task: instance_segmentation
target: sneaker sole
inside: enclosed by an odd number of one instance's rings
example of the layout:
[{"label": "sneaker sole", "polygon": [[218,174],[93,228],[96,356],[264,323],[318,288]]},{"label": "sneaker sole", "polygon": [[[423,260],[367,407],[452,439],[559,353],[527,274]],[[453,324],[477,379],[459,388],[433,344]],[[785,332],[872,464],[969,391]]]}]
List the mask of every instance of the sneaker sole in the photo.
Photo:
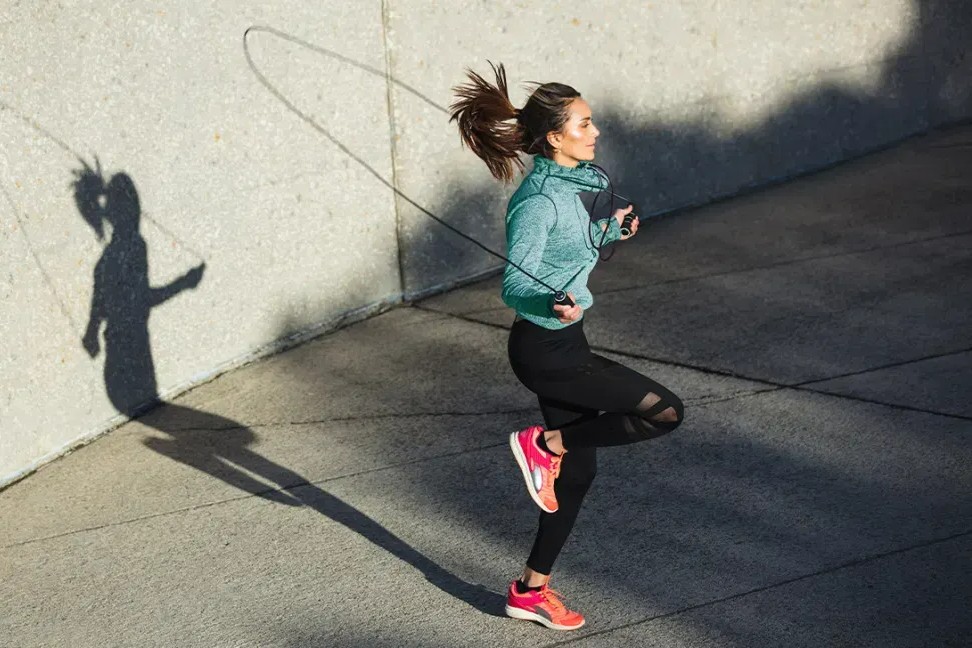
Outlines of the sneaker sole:
[{"label": "sneaker sole", "polygon": [[518,431],[510,434],[510,446],[525,482],[528,492],[535,503],[544,511],[548,513],[555,513],[558,509],[550,509],[543,503],[534,487],[527,460],[517,440]]},{"label": "sneaker sole", "polygon": [[520,608],[507,605],[505,609],[506,615],[512,618],[522,620],[533,621],[541,624],[550,629],[566,631],[575,630],[584,626],[586,620],[577,625],[569,626],[555,623],[543,616]]}]

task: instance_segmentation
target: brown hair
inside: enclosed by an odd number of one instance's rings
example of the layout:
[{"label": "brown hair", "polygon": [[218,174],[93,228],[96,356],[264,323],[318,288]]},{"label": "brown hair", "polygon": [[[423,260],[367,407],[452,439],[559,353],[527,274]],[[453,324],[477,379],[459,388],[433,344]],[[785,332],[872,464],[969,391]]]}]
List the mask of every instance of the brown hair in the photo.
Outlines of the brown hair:
[{"label": "brown hair", "polygon": [[515,170],[523,170],[524,166],[518,155],[520,151],[533,155],[552,156],[553,151],[547,139],[547,133],[561,130],[569,117],[568,105],[581,95],[573,87],[558,83],[536,84],[531,95],[522,109],[515,108],[510,101],[504,66],[489,63],[497,80],[494,86],[478,74],[467,68],[468,82],[452,89],[458,99],[450,106],[451,120],[457,122],[462,142],[486,163],[493,176],[507,182],[513,181]]}]

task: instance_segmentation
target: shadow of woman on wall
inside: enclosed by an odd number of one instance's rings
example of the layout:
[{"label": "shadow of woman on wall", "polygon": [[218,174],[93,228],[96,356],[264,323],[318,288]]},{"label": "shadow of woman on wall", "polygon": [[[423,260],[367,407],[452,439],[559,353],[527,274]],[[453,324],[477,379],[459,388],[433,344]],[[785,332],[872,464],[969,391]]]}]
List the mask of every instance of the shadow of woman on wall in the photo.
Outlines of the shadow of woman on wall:
[{"label": "shadow of woman on wall", "polygon": [[257,439],[254,431],[232,419],[172,403],[164,403],[158,395],[148,324],[151,310],[186,290],[197,288],[203,277],[206,263],[201,263],[167,285],[155,288],[149,284],[147,245],[140,232],[141,208],[134,182],[126,173],[116,173],[106,183],[97,159],[95,169],[82,160],[82,168],[75,171],[74,196],[78,210],[101,241],[105,239],[105,223],[110,227],[110,238],[96,266],[89,321],[81,343],[92,359],[101,352],[100,335],[104,324],[104,379],[110,403],[120,412],[168,436],[144,439],[146,447],[219,479],[243,491],[281,504],[310,507],[418,569],[434,586],[484,612],[498,615],[501,603],[497,594],[458,578],[357,509],[321,489],[298,474],[254,452],[248,447]]}]

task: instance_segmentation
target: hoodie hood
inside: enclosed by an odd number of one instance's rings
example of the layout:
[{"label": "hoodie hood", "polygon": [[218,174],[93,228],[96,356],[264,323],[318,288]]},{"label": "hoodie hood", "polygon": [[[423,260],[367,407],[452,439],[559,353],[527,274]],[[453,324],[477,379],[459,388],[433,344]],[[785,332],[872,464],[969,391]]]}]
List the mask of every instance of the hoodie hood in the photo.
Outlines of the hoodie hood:
[{"label": "hoodie hood", "polygon": [[551,159],[537,154],[534,158],[534,168],[532,173],[541,176],[547,176],[563,180],[573,187],[575,192],[588,191],[597,191],[607,188],[607,180],[588,162],[582,161],[575,167],[567,167],[559,164]]}]

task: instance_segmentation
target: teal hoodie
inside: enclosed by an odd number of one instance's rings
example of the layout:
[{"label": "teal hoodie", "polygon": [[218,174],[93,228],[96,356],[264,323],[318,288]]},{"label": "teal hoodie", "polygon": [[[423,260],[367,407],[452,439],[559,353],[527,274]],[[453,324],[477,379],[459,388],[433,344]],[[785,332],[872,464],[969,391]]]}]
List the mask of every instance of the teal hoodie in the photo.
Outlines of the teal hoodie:
[{"label": "teal hoodie", "polygon": [[[539,155],[534,157],[534,168],[523,180],[509,201],[506,218],[507,253],[508,259],[554,288],[573,293],[577,304],[586,310],[593,304],[593,297],[587,286],[587,280],[599,257],[598,250],[591,245],[591,236],[596,244],[601,242],[603,221],[592,222],[578,194],[583,191],[598,191],[607,187],[606,180],[586,162],[580,162],[577,167],[566,167]],[[553,292],[511,265],[507,264],[503,275],[502,298],[521,317],[547,329],[561,329],[570,325],[561,323],[553,313]],[[615,218],[608,218],[608,228],[603,240],[605,244],[621,239],[620,228]]]}]

